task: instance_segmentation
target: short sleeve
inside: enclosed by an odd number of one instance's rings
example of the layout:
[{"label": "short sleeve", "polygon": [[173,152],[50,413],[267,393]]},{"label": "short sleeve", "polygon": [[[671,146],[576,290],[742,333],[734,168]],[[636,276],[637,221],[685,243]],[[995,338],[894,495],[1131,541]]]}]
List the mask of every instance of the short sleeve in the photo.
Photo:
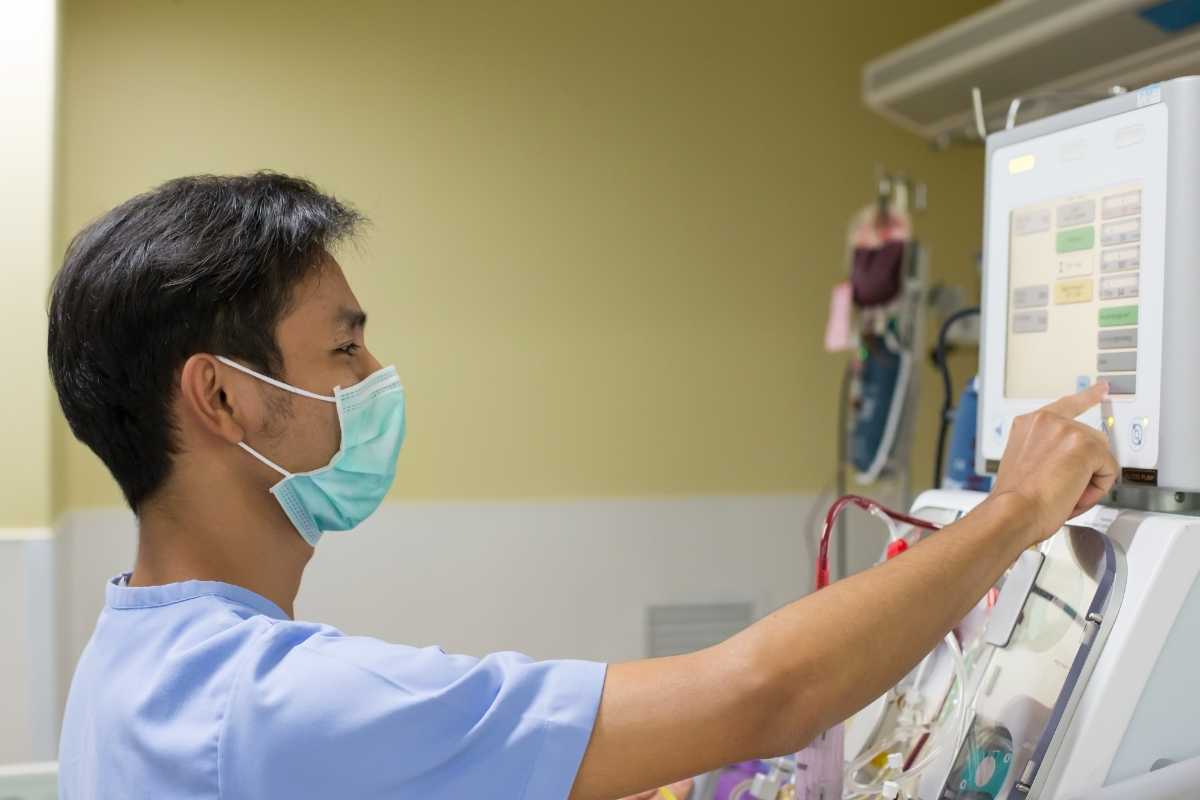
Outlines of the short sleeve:
[{"label": "short sleeve", "polygon": [[260,646],[245,654],[221,729],[218,763],[221,796],[227,800],[272,797],[305,798],[512,798],[516,800],[561,800],[568,796],[593,728],[606,671],[603,664],[580,661],[535,661],[515,653],[497,653],[480,659],[445,654],[439,647],[418,649],[340,633],[336,629],[302,623],[279,623],[263,636]]}]

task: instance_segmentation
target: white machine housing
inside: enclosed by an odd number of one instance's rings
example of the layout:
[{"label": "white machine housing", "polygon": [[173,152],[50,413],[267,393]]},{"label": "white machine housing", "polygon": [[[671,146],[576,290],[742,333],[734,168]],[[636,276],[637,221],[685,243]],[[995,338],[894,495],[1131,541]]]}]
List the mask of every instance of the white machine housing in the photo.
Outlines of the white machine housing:
[{"label": "white machine housing", "polygon": [[[1200,268],[1200,91],[1200,77],[1183,77],[990,135],[987,142],[980,389],[977,469],[995,472],[1014,419],[1103,376],[1114,384],[1111,428],[1125,486],[1168,488],[1166,510],[1183,510],[1186,493],[1200,492],[1200,416],[1193,407],[1200,392]],[[1082,419],[1102,428],[1099,408]]]},{"label": "white machine housing", "polygon": [[[1107,535],[1124,555],[1124,588],[1105,614],[1112,626],[1072,714],[1063,719],[1059,750],[1043,765],[1029,797],[1050,800],[1094,799],[1148,800],[1195,796],[1200,776],[1200,696],[1197,690],[1196,666],[1200,661],[1200,518],[1098,507],[1067,524],[1091,527]],[[912,504],[914,513],[925,515],[966,514],[985,498],[984,494],[959,491],[927,491]]]}]

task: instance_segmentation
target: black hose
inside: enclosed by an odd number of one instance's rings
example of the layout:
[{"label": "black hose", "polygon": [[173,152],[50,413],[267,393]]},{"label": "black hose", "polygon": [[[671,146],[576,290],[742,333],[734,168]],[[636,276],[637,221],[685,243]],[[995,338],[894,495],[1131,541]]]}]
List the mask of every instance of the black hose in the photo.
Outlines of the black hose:
[{"label": "black hose", "polygon": [[943,399],[935,459],[935,464],[932,487],[941,488],[945,441],[953,409],[953,391],[950,373],[946,358],[946,340],[950,327],[960,320],[980,313],[980,308],[978,306],[960,309],[950,315],[943,321],[938,334],[935,355],[935,363],[941,373],[943,385]]}]

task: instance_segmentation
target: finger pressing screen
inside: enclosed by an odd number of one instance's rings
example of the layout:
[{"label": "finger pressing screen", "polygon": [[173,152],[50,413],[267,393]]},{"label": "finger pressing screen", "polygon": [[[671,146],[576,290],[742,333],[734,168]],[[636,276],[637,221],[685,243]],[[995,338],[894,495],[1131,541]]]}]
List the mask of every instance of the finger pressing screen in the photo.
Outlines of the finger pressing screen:
[{"label": "finger pressing screen", "polygon": [[1108,394],[1108,384],[1104,381],[1099,381],[1086,389],[1073,395],[1065,396],[1044,407],[1049,411],[1074,419],[1101,402]]}]

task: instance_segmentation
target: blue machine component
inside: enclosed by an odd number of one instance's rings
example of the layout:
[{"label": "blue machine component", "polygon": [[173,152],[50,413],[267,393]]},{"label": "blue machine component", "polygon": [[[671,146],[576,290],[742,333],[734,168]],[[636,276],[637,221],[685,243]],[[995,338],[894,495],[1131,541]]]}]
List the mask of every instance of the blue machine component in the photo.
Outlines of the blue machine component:
[{"label": "blue machine component", "polygon": [[859,483],[871,483],[877,478],[890,457],[894,447],[911,371],[911,355],[902,349],[897,341],[893,331],[889,329],[883,336],[871,337],[864,342],[862,363],[859,379],[860,383],[859,404],[854,423],[851,445],[851,462],[859,474]]},{"label": "blue machine component", "polygon": [[1138,15],[1167,33],[1176,33],[1192,26],[1200,22],[1200,0],[1169,0],[1139,11]]},{"label": "blue machine component", "polygon": [[998,797],[1007,778],[1012,760],[1012,751],[1001,750],[984,750],[974,748],[970,751],[960,784],[960,790],[970,790],[982,797],[991,798]]},{"label": "blue machine component", "polygon": [[986,492],[990,490],[992,483],[992,477],[975,473],[975,462],[978,398],[978,376],[974,376],[968,383],[961,395],[954,417],[953,426],[946,469],[942,484],[946,489],[963,489]]}]

